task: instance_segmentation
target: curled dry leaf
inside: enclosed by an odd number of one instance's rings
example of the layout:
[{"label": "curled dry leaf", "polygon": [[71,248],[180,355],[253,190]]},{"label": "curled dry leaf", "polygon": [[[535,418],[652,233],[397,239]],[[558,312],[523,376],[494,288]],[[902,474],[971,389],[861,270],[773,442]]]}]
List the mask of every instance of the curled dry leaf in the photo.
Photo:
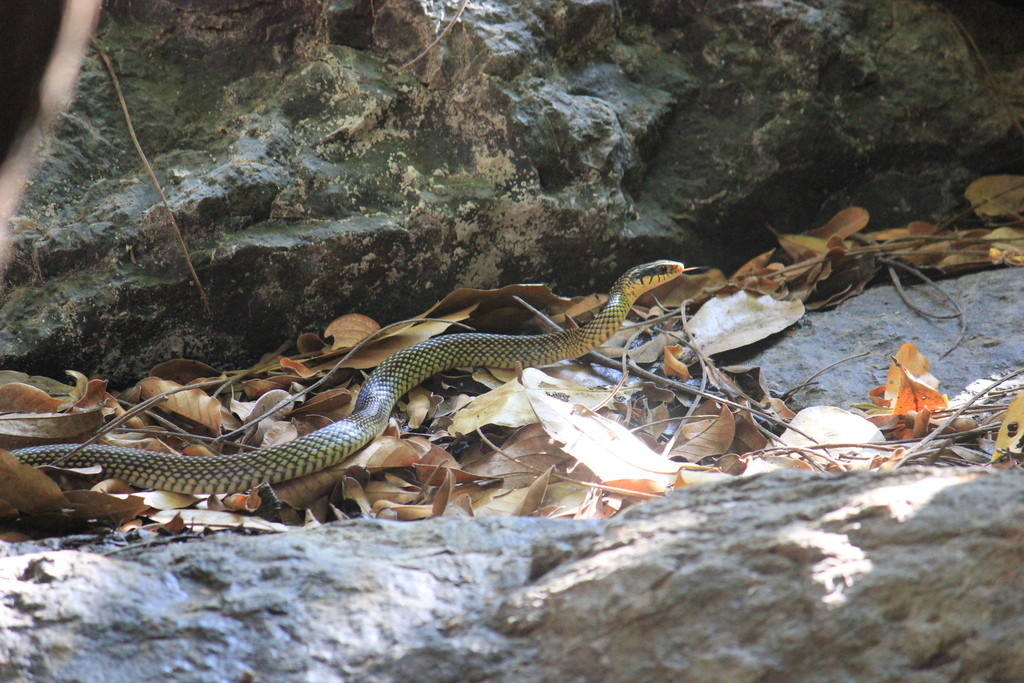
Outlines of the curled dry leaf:
[{"label": "curled dry leaf", "polygon": [[897,374],[897,395],[892,404],[892,414],[897,415],[906,415],[909,411],[940,410],[948,407],[948,398],[932,387],[916,378],[910,373],[897,361],[893,361]]},{"label": "curled dry leaf", "polygon": [[930,372],[930,366],[927,357],[919,351],[913,343],[908,342],[902,345],[895,355],[896,362],[891,363],[888,373],[885,389],[884,398],[890,401],[898,396],[904,375],[899,369],[900,365],[916,379],[934,389],[938,389],[939,381]]},{"label": "curled dry leaf", "polygon": [[682,346],[678,345],[666,346],[664,352],[664,367],[666,375],[670,377],[675,377],[683,381],[687,381],[692,378],[686,365],[682,360],[684,351]]},{"label": "curled dry leaf", "polygon": [[282,357],[279,362],[281,367],[292,371],[302,379],[313,377],[317,372],[309,368],[304,364],[286,357]]},{"label": "curled dry leaf", "polygon": [[418,429],[426,419],[431,408],[431,399],[430,392],[421,386],[412,389],[407,396],[407,406],[406,411],[408,415],[408,424],[410,429]]},{"label": "curled dry leaf", "polygon": [[112,401],[112,397],[106,392],[107,381],[102,379],[91,379],[86,385],[84,393],[74,404],[74,409],[79,410],[97,410],[102,408],[110,402],[115,409],[117,406],[116,402]]}]

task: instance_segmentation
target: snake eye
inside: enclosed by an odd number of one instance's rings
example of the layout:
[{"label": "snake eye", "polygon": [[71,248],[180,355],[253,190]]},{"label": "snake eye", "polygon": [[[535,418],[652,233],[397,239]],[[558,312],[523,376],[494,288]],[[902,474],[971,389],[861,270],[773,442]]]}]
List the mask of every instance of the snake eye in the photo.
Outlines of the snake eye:
[{"label": "snake eye", "polygon": [[1019,428],[1019,423],[1015,421],[1007,424],[1007,429],[1008,435],[1011,439],[1016,436]]}]

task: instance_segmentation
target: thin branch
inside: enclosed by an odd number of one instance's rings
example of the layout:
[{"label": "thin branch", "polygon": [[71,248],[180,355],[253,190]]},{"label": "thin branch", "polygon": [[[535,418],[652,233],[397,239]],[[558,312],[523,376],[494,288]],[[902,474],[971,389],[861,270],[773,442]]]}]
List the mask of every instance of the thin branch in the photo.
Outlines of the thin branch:
[{"label": "thin branch", "polygon": [[112,80],[130,135],[139,156],[158,193],[169,218],[172,228],[183,253],[187,266],[201,298],[206,315],[211,314],[211,306],[191,260],[188,250],[167,199],[139,142],[117,77],[113,67],[106,53],[94,38],[90,37],[90,42],[104,63]]},{"label": "thin branch", "polygon": [[441,42],[459,20],[468,3],[468,0],[461,0],[460,4],[454,17],[445,27],[430,45],[429,45],[418,55],[414,58],[393,71],[375,79],[363,80],[359,81],[360,84],[365,84],[377,82],[392,77],[405,70],[412,67],[422,59]]}]

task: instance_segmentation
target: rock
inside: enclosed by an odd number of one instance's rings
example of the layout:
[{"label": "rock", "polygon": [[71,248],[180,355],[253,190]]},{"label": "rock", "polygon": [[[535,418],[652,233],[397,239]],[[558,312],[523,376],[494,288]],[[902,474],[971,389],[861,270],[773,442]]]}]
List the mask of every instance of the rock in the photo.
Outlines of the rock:
[{"label": "rock", "polygon": [[1009,588],[1023,579],[1017,539],[1023,508],[1020,471],[914,469],[880,474],[854,473],[838,476],[783,472],[688,488],[602,524],[519,518],[437,519],[416,523],[357,521],[269,536],[222,534],[196,542],[136,546],[112,553],[109,545],[54,551],[45,544],[4,544],[0,642],[4,680],[209,682],[246,680],[303,681],[536,681],[569,680],[704,682],[786,680],[795,683],[854,680],[862,682],[1010,681],[1024,678],[1024,602]]},{"label": "rock", "polygon": [[[937,283],[938,288],[958,304],[964,315],[964,338],[958,344],[961,328],[957,319],[928,318],[913,311],[892,286],[871,288],[830,311],[810,312],[793,327],[769,339],[759,350],[736,353],[721,360],[761,367],[769,389],[781,394],[830,364],[866,351],[867,356],[846,361],[817,378],[813,384],[795,394],[795,404],[845,406],[854,403],[868,403],[868,391],[885,383],[891,356],[905,343],[912,342],[930,360],[931,372],[940,381],[939,390],[953,397],[980,380],[990,380],[1024,366],[1024,338],[1012,331],[1011,321],[1024,317],[1024,269],[1002,269],[966,275]],[[924,311],[944,317],[956,314],[930,286],[922,284],[908,286],[916,278],[901,274],[909,300]],[[989,383],[984,381],[973,386],[975,391]]]},{"label": "rock", "polygon": [[626,266],[660,257],[730,267],[772,244],[769,230],[799,233],[851,203],[865,205],[880,228],[951,211],[971,178],[1016,163],[1022,144],[989,90],[954,17],[1001,56],[989,61],[995,78],[1016,83],[1021,45],[1014,9],[988,3],[741,2],[707,6],[683,0],[528,0],[470,7],[442,42],[407,72],[387,75],[428,47],[455,10],[422,0],[392,0],[372,6],[362,0],[294,0],[265,4],[138,0],[112,3],[97,36],[116,64],[136,129],[166,193],[211,304],[206,313],[157,197],[136,157],[106,73],[95,55],[87,61],[76,98],[49,142],[15,224],[13,255],[0,296],[0,367],[60,377],[68,367],[129,382],[175,354],[221,365],[241,366],[346,312],[361,312],[387,322],[421,312],[453,288],[545,280],[567,295],[605,288]]}]

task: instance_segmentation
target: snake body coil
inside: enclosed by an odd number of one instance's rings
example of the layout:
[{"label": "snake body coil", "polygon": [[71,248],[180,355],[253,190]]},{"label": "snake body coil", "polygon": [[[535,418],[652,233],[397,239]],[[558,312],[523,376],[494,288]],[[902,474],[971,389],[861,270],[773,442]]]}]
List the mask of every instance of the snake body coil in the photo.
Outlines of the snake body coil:
[{"label": "snake body coil", "polygon": [[[632,268],[616,282],[601,313],[582,327],[548,334],[524,336],[511,336],[473,333],[444,335],[413,345],[390,356],[369,375],[360,391],[352,414],[339,421],[287,443],[244,454],[194,457],[113,446],[89,445],[60,463],[61,467],[76,468],[102,465],[105,477],[117,477],[136,487],[186,493],[217,493],[241,491],[263,483],[275,483],[317,471],[341,461],[374,439],[386,426],[395,402],[405,393],[433,374],[456,367],[475,365],[510,368],[520,361],[525,365],[540,365],[584,354],[606,341],[620,326],[638,295],[684,272],[682,264],[670,261],[660,261]],[[38,467],[59,460],[75,448],[74,444],[24,448],[13,452],[23,463]]]}]

